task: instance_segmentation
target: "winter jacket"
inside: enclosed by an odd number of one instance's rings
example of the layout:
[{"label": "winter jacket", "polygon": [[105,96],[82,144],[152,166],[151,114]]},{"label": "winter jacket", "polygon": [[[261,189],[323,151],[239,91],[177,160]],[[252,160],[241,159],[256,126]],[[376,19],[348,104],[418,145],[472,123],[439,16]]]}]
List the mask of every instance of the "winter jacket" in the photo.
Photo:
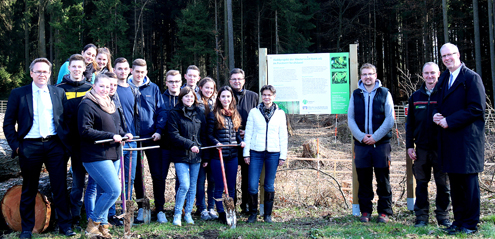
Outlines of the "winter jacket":
[{"label": "winter jacket", "polygon": [[178,96],[171,95],[169,91],[165,89],[165,91],[162,95],[163,100],[163,104],[159,119],[161,121],[159,125],[164,128],[161,129],[162,139],[160,142],[161,148],[164,149],[169,150],[171,145],[169,141],[170,137],[168,135],[168,130],[165,128],[168,116],[170,115],[170,111],[173,110],[178,103],[179,102],[178,97]]},{"label": "winter jacket", "polygon": [[437,142],[438,130],[433,121],[433,112],[437,106],[437,99],[438,95],[435,87],[429,96],[426,91],[426,85],[424,82],[419,90],[413,93],[409,99],[408,113],[406,127],[406,148],[414,148],[414,146],[426,150],[433,150],[437,149]]},{"label": "winter jacket", "polygon": [[246,127],[246,123],[251,109],[255,108],[258,104],[259,98],[257,93],[244,89],[240,91],[234,91],[234,95],[236,99],[237,105],[237,109],[240,115],[242,120],[241,125],[241,129],[245,129]]},{"label": "winter jacket", "polygon": [[[139,111],[141,104],[141,94],[138,88],[133,85],[129,84],[128,88],[130,88],[135,100],[135,103],[132,109],[124,109],[120,101],[120,98],[117,93],[116,93],[112,99],[112,101],[113,99],[117,109],[121,108],[120,109],[122,115],[123,121],[122,126],[124,131],[127,132],[133,132],[128,129],[129,125],[126,124],[124,111],[130,110],[133,114],[134,118],[134,129],[135,135],[140,135],[140,116]],[[117,86],[120,87],[122,86]]]},{"label": "winter jacket", "polygon": [[439,158],[444,172],[449,173],[470,174],[482,172],[484,169],[484,149],[485,137],[484,133],[485,127],[484,115],[486,107],[486,98],[485,89],[481,77],[476,73],[462,64],[459,74],[449,90],[448,83],[450,75],[449,69],[442,73],[436,86],[438,91],[438,105],[437,109],[446,119],[448,125],[447,129],[439,128]]},{"label": "winter jacket", "polygon": [[243,152],[243,157],[250,157],[250,150],[261,152],[265,151],[272,152],[280,152],[280,159],[284,160],[287,158],[288,136],[285,112],[277,107],[276,111],[267,123],[259,108],[254,108],[249,112],[249,116],[247,120],[246,129],[244,139],[245,145]]},{"label": "winter jacket", "polygon": [[191,151],[192,146],[196,146],[199,148],[206,145],[206,120],[204,114],[199,107],[194,106],[191,116],[187,115],[185,106],[180,101],[175,108],[171,110],[167,120],[167,128],[169,140],[171,146],[170,151],[170,155],[174,162],[193,163],[201,163],[202,149],[198,154]]},{"label": "winter jacket", "polygon": [[[243,141],[240,136],[239,130],[235,131],[232,119],[230,116],[224,116],[224,128],[220,129],[217,128],[218,121],[213,112],[210,112],[208,116],[208,129],[207,133],[210,145],[216,145],[219,143],[227,145],[228,144],[239,144]],[[222,150],[223,160],[230,160],[238,157],[238,151],[239,151],[237,147],[223,147]],[[211,154],[213,159],[219,159],[218,153],[212,153]]]},{"label": "winter jacket", "polygon": [[138,88],[140,93],[141,93],[139,101],[140,105],[138,115],[139,113],[140,129],[139,136],[144,137],[149,137],[155,133],[155,132],[161,134],[162,129],[164,129],[165,120],[161,119],[160,118],[162,114],[163,99],[160,91],[158,86],[150,81],[146,76],[142,85],[138,87],[133,83],[133,77],[131,76],[128,81],[130,85]]},{"label": "winter jacket", "polygon": [[112,115],[102,110],[99,105],[98,105],[89,99],[84,99],[79,106],[78,111],[78,127],[81,140],[81,156],[82,162],[90,162],[108,160],[118,160],[117,151],[119,144],[113,142],[100,144],[94,144],[95,140],[112,139],[115,134],[123,136],[125,134],[121,126],[119,112],[115,111]]},{"label": "winter jacket", "polygon": [[[84,78],[85,76],[86,81],[92,84],[94,83],[95,78],[95,74],[94,74],[96,70],[94,69],[93,64],[88,64],[87,66],[86,64],[86,69],[83,73]],[[70,74],[68,67],[69,65],[69,61],[67,60],[60,68],[57,80],[57,84],[62,83],[63,79],[63,77],[69,74]]]},{"label": "winter jacket", "polygon": [[68,149],[72,152],[75,150],[78,154],[80,143],[79,134],[77,121],[78,113],[78,107],[82,99],[88,91],[90,91],[93,86],[84,79],[80,81],[73,81],[68,74],[63,77],[62,83],[58,84],[57,87],[62,88],[65,92],[67,99],[64,105],[64,115],[63,113],[65,128],[68,129],[69,145],[72,147]]},{"label": "winter jacket", "polygon": [[[360,79],[358,83],[359,87],[353,93],[349,102],[348,115],[348,125],[357,144],[361,144],[366,134],[372,134],[373,139],[378,143],[384,143],[388,142],[392,135],[391,131],[394,123],[394,119],[393,115],[394,111],[394,107],[391,94],[387,91],[387,96],[382,104],[374,104],[374,99],[376,94],[383,94],[382,90],[378,91],[379,88],[382,88],[381,82],[377,79],[375,83],[375,86],[371,92],[368,92]],[[355,107],[354,98],[357,94],[364,102],[364,107],[360,106],[366,110],[356,110]],[[385,117],[377,129],[376,120],[377,116],[372,114],[377,112],[383,112]],[[365,125],[363,130],[359,127],[358,122],[362,121],[363,116]],[[380,142],[383,138],[384,140]]]}]

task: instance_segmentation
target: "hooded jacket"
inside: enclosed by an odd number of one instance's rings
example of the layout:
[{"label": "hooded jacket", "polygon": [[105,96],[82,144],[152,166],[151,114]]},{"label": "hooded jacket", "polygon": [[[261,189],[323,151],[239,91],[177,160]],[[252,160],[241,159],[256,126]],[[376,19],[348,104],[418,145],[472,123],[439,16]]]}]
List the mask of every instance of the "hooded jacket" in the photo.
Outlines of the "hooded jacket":
[{"label": "hooded jacket", "polygon": [[65,127],[68,131],[69,143],[71,151],[75,150],[78,151],[80,145],[78,129],[77,122],[78,107],[82,99],[87,92],[91,90],[92,86],[91,84],[87,82],[85,78],[80,81],[75,81],[70,78],[70,75],[65,75],[63,78],[62,83],[58,84],[57,87],[62,88],[65,92],[67,100],[64,105],[64,113],[63,115]]},{"label": "hooded jacket", "polygon": [[162,129],[164,129],[165,120],[160,119],[160,114],[162,114],[163,98],[160,91],[158,86],[154,83],[151,82],[147,76],[143,79],[143,84],[139,86],[136,86],[133,81],[133,76],[131,76],[128,81],[130,85],[138,88],[140,93],[140,105],[138,114],[140,123],[139,136],[144,137],[149,137],[155,133],[155,132],[161,134]]},{"label": "hooded jacket", "polygon": [[167,119],[170,114],[170,111],[173,110],[178,103],[179,102],[178,97],[178,96],[171,95],[169,91],[165,89],[165,91],[162,95],[163,101],[163,105],[162,110],[160,114],[159,120],[161,121],[159,125],[163,127],[161,131],[162,135],[161,146],[162,149],[168,150],[171,148],[170,145],[169,139],[168,132],[165,127],[166,127]]},{"label": "hooded jacket", "polygon": [[[240,144],[242,141],[239,131],[234,129],[234,125],[231,116],[222,116],[224,119],[224,128],[218,129],[217,127],[218,121],[214,114],[214,112],[210,112],[208,116],[208,128],[207,133],[210,145],[216,145],[219,143],[227,145],[228,144]],[[238,157],[238,153],[239,151],[237,147],[223,147],[222,150],[223,160],[230,160]],[[218,153],[211,153],[213,159],[219,159]]]},{"label": "hooded jacket", "polygon": [[[386,90],[386,95],[384,100],[383,105],[377,105],[373,103],[375,96],[380,88],[383,88],[379,79],[375,80],[375,86],[371,92],[367,91],[362,81],[359,79],[358,88],[353,93],[349,102],[348,115],[348,125],[352,133],[356,143],[361,144],[366,134],[371,134],[374,140],[378,143],[386,143],[392,137],[391,132],[394,122],[394,107],[391,94]],[[376,107],[381,107],[385,116],[380,126],[374,125],[373,123],[375,117],[375,125],[377,116],[373,116],[373,112],[376,112]],[[355,112],[354,96],[360,96],[364,101],[364,112],[360,112]],[[358,125],[356,119],[358,117],[362,117],[364,113],[364,120],[365,126],[363,131]]]}]

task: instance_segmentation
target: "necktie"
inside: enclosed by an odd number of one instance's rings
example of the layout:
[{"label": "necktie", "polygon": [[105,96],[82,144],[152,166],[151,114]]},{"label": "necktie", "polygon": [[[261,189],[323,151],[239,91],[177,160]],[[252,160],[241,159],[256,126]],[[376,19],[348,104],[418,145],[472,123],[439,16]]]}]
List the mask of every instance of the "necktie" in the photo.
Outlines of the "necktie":
[{"label": "necktie", "polygon": [[453,76],[454,75],[450,74],[449,84],[449,88],[448,86],[449,90],[452,85],[453,81]]},{"label": "necktie", "polygon": [[44,92],[40,89],[38,92],[37,106],[39,123],[39,130],[41,137],[46,138],[44,137],[48,136],[48,123],[45,116],[45,110],[42,98],[42,93]]}]

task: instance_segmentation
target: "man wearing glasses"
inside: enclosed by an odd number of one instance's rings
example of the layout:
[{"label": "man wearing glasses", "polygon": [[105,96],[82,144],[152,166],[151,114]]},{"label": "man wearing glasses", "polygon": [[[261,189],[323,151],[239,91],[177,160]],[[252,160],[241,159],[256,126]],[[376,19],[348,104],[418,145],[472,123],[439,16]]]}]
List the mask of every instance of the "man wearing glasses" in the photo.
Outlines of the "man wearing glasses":
[{"label": "man wearing glasses", "polygon": [[440,163],[444,172],[448,173],[451,187],[451,195],[454,217],[454,221],[447,231],[451,235],[462,233],[471,234],[476,232],[480,217],[480,194],[478,173],[484,171],[484,115],[486,104],[485,91],[481,77],[475,72],[466,67],[460,60],[459,50],[454,44],[446,43],[440,49],[442,60],[447,69],[441,74],[437,88],[439,95],[437,113],[433,115],[433,120],[439,127],[439,148],[438,154]]},{"label": "man wearing glasses", "polygon": [[37,58],[30,64],[30,75],[33,80],[31,84],[12,90],[9,98],[4,120],[3,129],[7,140],[12,150],[12,157],[19,155],[19,161],[23,182],[20,206],[20,212],[22,223],[22,232],[19,238],[31,238],[35,222],[35,200],[38,189],[40,172],[43,164],[49,172],[50,182],[57,214],[60,233],[69,236],[75,235],[71,227],[71,215],[67,198],[67,190],[66,185],[67,171],[66,150],[63,142],[67,142],[63,126],[64,103],[66,102],[66,96],[63,89],[47,84],[51,74],[51,63],[45,58]]},{"label": "man wearing glasses", "polygon": [[[245,74],[243,70],[239,68],[234,68],[230,73],[230,78],[229,82],[235,96],[237,104],[237,109],[241,116],[242,121],[240,129],[239,129],[241,137],[244,138],[244,132],[247,121],[248,115],[250,110],[258,105],[259,98],[257,93],[244,89],[245,79]],[[249,214],[251,209],[256,212],[257,208],[253,209],[247,208],[250,199],[250,195],[248,191],[248,175],[249,165],[245,163],[243,157],[238,157],[238,162],[241,167],[241,179],[242,177],[241,186],[242,200],[241,205],[242,213]],[[243,155],[242,147],[239,149],[239,155]],[[237,196],[233,197],[236,201]],[[253,200],[258,200],[257,198]]]},{"label": "man wearing glasses", "polygon": [[353,93],[349,102],[348,115],[348,125],[354,138],[355,163],[359,184],[358,195],[361,214],[360,222],[370,222],[371,216],[373,209],[372,201],[374,197],[373,186],[373,170],[375,173],[377,188],[377,193],[379,198],[377,208],[379,216],[377,222],[386,224],[389,220],[389,216],[393,214],[392,207],[392,196],[389,177],[390,155],[391,147],[389,142],[392,137],[392,129],[394,122],[393,111],[394,109],[392,97],[387,88],[381,86],[381,82],[377,78],[375,66],[366,62],[360,69],[361,74],[361,78],[358,83],[359,87]]}]

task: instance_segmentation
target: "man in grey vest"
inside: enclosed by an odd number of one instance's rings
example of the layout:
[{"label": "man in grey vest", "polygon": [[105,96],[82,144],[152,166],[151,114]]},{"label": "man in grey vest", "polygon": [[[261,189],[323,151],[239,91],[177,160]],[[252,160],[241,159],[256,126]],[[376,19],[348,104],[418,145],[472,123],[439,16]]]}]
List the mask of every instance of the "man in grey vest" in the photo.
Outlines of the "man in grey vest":
[{"label": "man in grey vest", "polygon": [[370,222],[373,209],[372,201],[374,197],[373,188],[373,170],[374,170],[377,183],[377,193],[379,197],[377,209],[379,215],[377,222],[386,224],[389,220],[389,216],[393,214],[391,205],[392,201],[392,196],[389,177],[390,155],[391,147],[389,142],[392,137],[392,129],[394,121],[393,112],[394,109],[392,97],[387,88],[381,86],[381,82],[377,78],[375,66],[366,62],[360,69],[361,77],[358,83],[359,87],[353,93],[349,102],[348,115],[348,125],[354,137],[355,149],[355,162],[359,185],[358,197],[361,215],[360,222]]}]

